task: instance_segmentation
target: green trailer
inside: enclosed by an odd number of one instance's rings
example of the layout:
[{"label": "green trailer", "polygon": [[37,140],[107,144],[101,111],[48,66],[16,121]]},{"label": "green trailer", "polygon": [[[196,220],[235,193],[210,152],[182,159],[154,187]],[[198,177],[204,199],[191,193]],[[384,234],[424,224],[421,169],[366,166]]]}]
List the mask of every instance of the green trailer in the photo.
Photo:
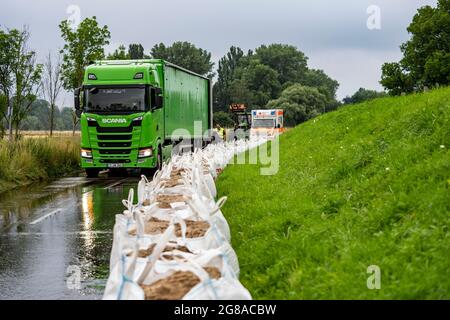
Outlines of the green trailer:
[{"label": "green trailer", "polygon": [[212,98],[211,83],[209,79],[163,60],[157,59],[147,59],[143,60],[115,60],[97,61],[86,68],[82,87],[75,91],[75,108],[80,117],[81,135],[81,165],[89,177],[97,176],[101,169],[130,168],[148,170],[158,168],[165,159],[170,156],[173,146],[181,142],[188,142],[199,145],[210,140],[210,134],[212,127]]}]

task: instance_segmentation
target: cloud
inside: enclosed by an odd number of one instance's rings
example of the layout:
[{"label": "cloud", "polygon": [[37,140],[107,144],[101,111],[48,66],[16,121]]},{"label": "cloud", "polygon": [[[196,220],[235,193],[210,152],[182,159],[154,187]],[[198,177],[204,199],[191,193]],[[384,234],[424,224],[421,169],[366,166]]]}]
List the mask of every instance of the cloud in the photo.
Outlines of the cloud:
[{"label": "cloud", "polygon": [[381,65],[387,61],[395,61],[400,59],[401,55],[400,50],[386,51],[375,50],[338,48],[325,51],[310,52],[310,58],[309,65],[314,68],[326,70],[327,75],[335,79],[345,79],[345,81],[340,81],[340,86],[337,93],[338,99],[342,99],[346,96],[352,94],[362,87],[382,91],[383,89],[379,82],[381,75]]}]

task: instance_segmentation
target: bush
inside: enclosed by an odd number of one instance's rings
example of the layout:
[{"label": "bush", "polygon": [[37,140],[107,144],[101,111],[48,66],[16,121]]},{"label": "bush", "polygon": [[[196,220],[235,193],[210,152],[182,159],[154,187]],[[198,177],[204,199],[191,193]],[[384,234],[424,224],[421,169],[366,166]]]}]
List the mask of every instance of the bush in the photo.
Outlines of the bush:
[{"label": "bush", "polygon": [[0,141],[0,172],[0,191],[12,186],[17,185],[27,184],[34,181],[50,179],[73,172],[79,168],[79,138],[58,138],[26,138],[16,141],[12,144],[5,140]]},{"label": "bush", "polygon": [[299,84],[295,84],[285,89],[281,94],[280,98],[270,101],[265,108],[270,109],[284,109],[285,125],[288,126],[296,126],[296,125],[314,117],[326,111],[327,99],[317,88],[310,87]]},{"label": "bush", "polygon": [[232,119],[228,113],[221,111],[219,111],[214,113],[213,118],[214,124],[218,124],[222,127],[226,128],[227,127],[233,127],[234,123]]}]

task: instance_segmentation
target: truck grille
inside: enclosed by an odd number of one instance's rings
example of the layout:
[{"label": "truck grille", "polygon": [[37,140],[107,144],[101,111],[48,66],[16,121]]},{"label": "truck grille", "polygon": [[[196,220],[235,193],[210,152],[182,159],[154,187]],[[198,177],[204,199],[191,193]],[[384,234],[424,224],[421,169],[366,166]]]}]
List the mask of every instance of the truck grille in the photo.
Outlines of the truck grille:
[{"label": "truck grille", "polygon": [[129,147],[131,146],[131,142],[100,142],[98,143],[99,147],[112,148],[118,148],[125,147],[123,148]]},{"label": "truck grille", "polygon": [[96,129],[98,133],[129,133],[133,131],[133,125],[131,125],[127,127],[103,127],[97,126]]},{"label": "truck grille", "polygon": [[129,126],[105,127],[100,126],[96,121],[90,121],[87,125],[90,127],[89,134],[91,141],[91,145],[94,152],[94,157],[106,167],[108,164],[113,163],[132,164],[137,158],[137,151],[139,144],[139,140],[141,133],[141,121],[133,121]]},{"label": "truck grille", "polygon": [[130,154],[131,150],[129,149],[99,149],[99,153],[101,154],[108,155],[117,155]]},{"label": "truck grille", "polygon": [[132,139],[132,135],[98,135],[98,140],[130,140]]}]

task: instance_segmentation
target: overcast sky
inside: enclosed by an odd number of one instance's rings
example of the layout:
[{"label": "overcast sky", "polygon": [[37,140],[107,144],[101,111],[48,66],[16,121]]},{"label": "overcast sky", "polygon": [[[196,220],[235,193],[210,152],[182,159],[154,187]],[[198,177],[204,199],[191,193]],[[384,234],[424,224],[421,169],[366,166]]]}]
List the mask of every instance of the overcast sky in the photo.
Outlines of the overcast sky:
[{"label": "overcast sky", "polygon": [[[113,1],[101,0],[1,0],[0,11],[0,27],[17,28],[28,25],[31,31],[30,47],[37,51],[41,60],[50,50],[54,52],[63,45],[58,27],[60,21],[69,17],[68,7],[73,4],[80,8],[81,18],[96,16],[100,24],[109,26],[111,33],[111,42],[106,51],[112,51],[120,44],[141,43],[147,53],[155,43],[163,42],[167,45],[179,40],[191,42],[211,52],[215,63],[226,53],[230,46],[235,45],[245,50],[252,49],[262,44],[281,43],[295,45],[309,57],[309,67],[322,69],[341,84],[337,94],[339,99],[352,94],[360,87],[381,90],[379,83],[382,63],[401,59],[399,45],[409,38],[406,29],[417,9],[424,5],[436,5],[436,0],[344,0],[338,1],[324,0],[141,0]],[[381,29],[368,30],[367,23],[369,16],[367,10],[372,4],[380,7]],[[65,93],[59,103],[72,106],[71,95]]]}]

